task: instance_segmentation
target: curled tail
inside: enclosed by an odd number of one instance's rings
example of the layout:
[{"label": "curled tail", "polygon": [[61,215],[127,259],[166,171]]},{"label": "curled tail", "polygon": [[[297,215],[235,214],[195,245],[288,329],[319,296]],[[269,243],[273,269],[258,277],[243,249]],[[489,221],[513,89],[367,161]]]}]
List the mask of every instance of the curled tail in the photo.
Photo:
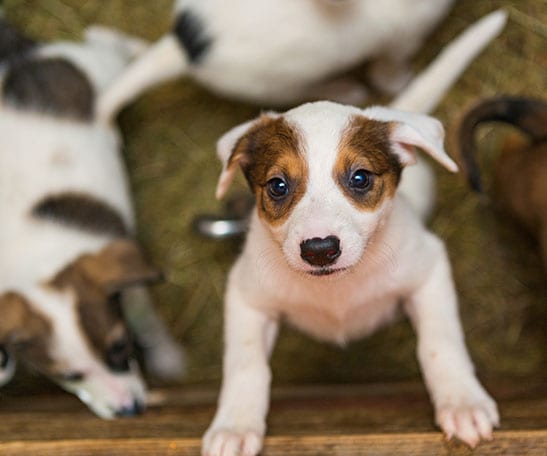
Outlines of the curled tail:
[{"label": "curled tail", "polygon": [[99,97],[97,103],[97,116],[104,121],[111,121],[125,105],[132,101],[147,89],[183,75],[187,68],[187,59],[175,35],[169,33],[154,44],[140,57],[135,60]]},{"label": "curled tail", "polygon": [[403,92],[391,103],[390,107],[400,110],[427,114],[434,110],[445,94],[473,60],[502,30],[507,20],[507,13],[502,10],[497,10],[485,16],[469,27],[453,41],[447,45],[435,60],[419,75],[415,78]]},{"label": "curled tail", "polygon": [[457,143],[456,147],[461,156],[465,173],[471,187],[478,192],[483,191],[479,168],[476,160],[475,131],[480,124],[492,121],[503,122],[514,126],[529,136],[531,140],[535,142],[547,140],[547,102],[538,99],[515,96],[502,96],[485,99],[466,112],[459,125],[456,139]]}]

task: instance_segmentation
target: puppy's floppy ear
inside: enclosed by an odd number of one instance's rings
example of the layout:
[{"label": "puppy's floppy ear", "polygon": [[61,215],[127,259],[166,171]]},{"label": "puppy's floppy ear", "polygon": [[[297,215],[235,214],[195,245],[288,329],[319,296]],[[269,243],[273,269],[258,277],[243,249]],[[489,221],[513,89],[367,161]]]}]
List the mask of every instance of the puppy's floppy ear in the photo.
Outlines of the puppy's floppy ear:
[{"label": "puppy's floppy ear", "polygon": [[58,275],[53,281],[54,285],[63,287],[69,283],[74,284],[74,275],[82,276],[98,285],[109,294],[117,292],[131,286],[159,281],[162,277],[161,271],[153,267],[146,262],[140,249],[135,241],[127,239],[121,239],[112,242],[97,253],[83,255]]},{"label": "puppy's floppy ear", "polygon": [[41,335],[47,335],[51,330],[49,321],[34,310],[26,299],[18,293],[14,292],[6,292],[0,296],[0,309],[2,316],[0,319],[0,344],[8,347],[14,344],[23,343]]},{"label": "puppy's floppy ear", "polygon": [[441,123],[436,119],[427,115],[400,111],[388,108],[380,107],[372,107],[363,111],[363,114],[370,118],[390,123],[390,139],[392,143],[393,151],[399,158],[402,164],[406,166],[416,162],[415,146],[421,149],[451,172],[458,172],[458,166],[446,153],[444,149],[444,129]]},{"label": "puppy's floppy ear", "polygon": [[221,199],[227,191],[233,180],[239,164],[244,160],[246,149],[238,147],[243,138],[251,132],[254,128],[258,126],[266,120],[278,117],[278,113],[268,112],[255,119],[248,121],[233,128],[224,134],[217,142],[217,155],[222,163],[223,168],[217,184],[216,193],[216,198]]}]

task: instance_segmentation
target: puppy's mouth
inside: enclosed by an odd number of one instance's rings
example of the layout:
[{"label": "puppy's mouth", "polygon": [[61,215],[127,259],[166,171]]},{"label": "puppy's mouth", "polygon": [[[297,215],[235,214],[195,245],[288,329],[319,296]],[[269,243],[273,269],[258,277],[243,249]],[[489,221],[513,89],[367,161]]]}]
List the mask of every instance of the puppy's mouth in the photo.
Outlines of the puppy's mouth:
[{"label": "puppy's mouth", "polygon": [[347,270],[347,268],[332,268],[323,267],[308,271],[307,272],[308,274],[314,276],[328,276],[338,274],[342,272]]}]

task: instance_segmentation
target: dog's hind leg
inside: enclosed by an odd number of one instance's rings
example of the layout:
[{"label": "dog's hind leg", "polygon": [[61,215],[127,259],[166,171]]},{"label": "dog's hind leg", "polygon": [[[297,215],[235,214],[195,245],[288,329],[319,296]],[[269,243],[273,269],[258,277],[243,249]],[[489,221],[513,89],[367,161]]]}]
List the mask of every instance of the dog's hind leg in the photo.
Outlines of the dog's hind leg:
[{"label": "dog's hind leg", "polygon": [[120,110],[146,90],[183,74],[188,64],[185,54],[181,50],[179,43],[174,35],[169,34],[150,47],[148,51],[130,64],[127,68],[99,97],[97,104],[97,115],[102,120],[108,122],[115,118]]},{"label": "dog's hind leg", "polygon": [[145,364],[148,372],[155,377],[166,380],[178,380],[185,374],[185,358],[183,349],[173,338],[165,324],[155,310],[151,298],[147,289],[143,287],[134,287],[123,292],[123,303],[126,319],[137,341],[143,350]]},{"label": "dog's hind leg", "polygon": [[113,47],[118,49],[130,59],[134,58],[141,54],[149,48],[149,44],[146,40],[130,35],[121,32],[112,28],[96,24],[87,27],[84,31],[84,36],[86,41],[90,43],[96,43],[101,45]]}]

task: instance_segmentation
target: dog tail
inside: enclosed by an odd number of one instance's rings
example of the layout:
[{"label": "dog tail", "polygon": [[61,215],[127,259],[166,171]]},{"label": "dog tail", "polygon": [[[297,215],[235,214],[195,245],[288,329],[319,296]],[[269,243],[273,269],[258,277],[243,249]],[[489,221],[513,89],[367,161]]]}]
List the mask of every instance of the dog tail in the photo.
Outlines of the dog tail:
[{"label": "dog tail", "polygon": [[529,136],[533,142],[547,141],[547,102],[538,99],[516,96],[501,96],[487,99],[480,102],[465,113],[460,123],[455,137],[456,147],[460,154],[465,174],[470,185],[476,192],[482,192],[483,188],[478,165],[476,159],[476,149],[474,140],[476,127],[485,122],[494,121],[507,123],[516,127]]},{"label": "dog tail", "polygon": [[98,118],[104,121],[111,121],[123,107],[133,100],[145,90],[183,75],[188,66],[188,60],[177,39],[174,34],[168,34],[152,45],[148,51],[131,63],[123,73],[107,88],[99,96],[97,102],[97,112]]},{"label": "dog tail", "polygon": [[502,31],[507,19],[507,13],[502,10],[497,10],[485,16],[469,27],[445,48],[429,66],[409,84],[407,88],[391,104],[392,108],[400,110],[427,114],[434,110],[445,94],[477,55]]}]

